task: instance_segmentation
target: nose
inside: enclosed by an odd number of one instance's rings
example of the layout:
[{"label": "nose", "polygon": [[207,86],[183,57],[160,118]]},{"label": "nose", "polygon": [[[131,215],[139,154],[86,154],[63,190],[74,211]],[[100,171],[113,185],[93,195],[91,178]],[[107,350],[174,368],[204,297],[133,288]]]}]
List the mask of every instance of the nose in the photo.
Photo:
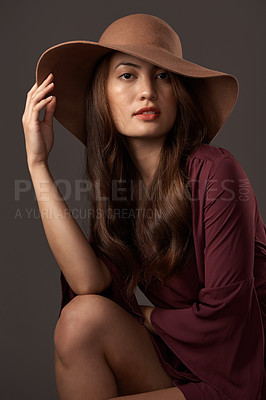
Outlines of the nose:
[{"label": "nose", "polygon": [[157,97],[157,93],[155,85],[155,82],[149,77],[142,77],[141,81],[140,79],[139,96],[141,100],[146,99],[156,99]]}]

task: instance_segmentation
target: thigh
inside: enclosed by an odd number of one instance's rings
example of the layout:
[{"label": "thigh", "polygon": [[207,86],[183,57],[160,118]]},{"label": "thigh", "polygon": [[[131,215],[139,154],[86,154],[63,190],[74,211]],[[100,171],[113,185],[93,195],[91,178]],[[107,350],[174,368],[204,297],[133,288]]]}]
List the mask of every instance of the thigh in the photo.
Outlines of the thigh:
[{"label": "thigh", "polygon": [[173,387],[173,378],[169,376],[163,367],[146,328],[138,320],[119,305],[108,298],[96,294],[94,295],[87,295],[77,296],[63,309],[65,314],[80,315],[83,319],[83,326],[87,327],[88,342],[94,341],[97,349],[100,343],[105,358],[115,377],[117,382],[120,395],[125,395],[150,391]]}]

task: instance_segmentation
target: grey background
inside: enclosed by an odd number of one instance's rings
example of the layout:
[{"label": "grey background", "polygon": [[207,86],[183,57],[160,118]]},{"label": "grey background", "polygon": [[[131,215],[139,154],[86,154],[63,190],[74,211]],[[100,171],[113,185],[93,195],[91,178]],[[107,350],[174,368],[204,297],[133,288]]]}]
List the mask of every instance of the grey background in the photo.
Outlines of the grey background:
[{"label": "grey background", "polygon": [[[262,0],[217,1],[213,0],[137,1],[74,1],[76,2],[56,1],[30,1],[3,3],[1,13],[1,126],[2,130],[1,161],[1,226],[2,230],[0,312],[1,323],[0,338],[1,379],[0,386],[0,396],[2,400],[21,399],[56,400],[53,357],[53,334],[57,319],[61,298],[59,278],[59,269],[46,240],[32,186],[16,197],[16,185],[24,179],[27,185],[31,185],[27,164],[21,118],[24,109],[27,91],[35,84],[35,67],[40,56],[48,48],[60,42],[80,39],[97,41],[106,27],[119,17],[133,13],[145,13],[159,16],[171,25],[181,37],[184,58],[210,68],[234,74],[238,78],[240,85],[239,97],[232,115],[211,144],[229,149],[239,161],[248,176],[257,197],[262,217],[266,222],[265,157],[265,69],[265,19],[266,3]],[[49,159],[51,171],[55,180],[62,179],[74,184],[74,180],[82,177],[82,145],[54,120],[55,142]],[[71,209],[81,207],[72,190],[70,197],[65,199]],[[145,299],[138,293],[139,302],[145,305]],[[64,183],[60,188],[62,195],[66,193]]]}]

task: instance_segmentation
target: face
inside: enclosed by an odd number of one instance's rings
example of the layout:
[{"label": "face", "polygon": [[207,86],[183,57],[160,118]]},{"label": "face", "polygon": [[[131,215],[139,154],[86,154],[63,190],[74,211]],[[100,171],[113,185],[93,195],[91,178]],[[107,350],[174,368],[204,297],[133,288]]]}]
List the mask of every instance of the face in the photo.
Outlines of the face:
[{"label": "face", "polygon": [[[177,107],[177,103],[174,94],[169,72],[164,69],[142,60],[119,52],[115,52],[110,60],[107,82],[107,95],[114,121],[119,132],[128,137],[135,137],[157,138],[161,136],[166,136],[173,126],[176,117]],[[150,106],[154,108],[149,110]]]}]

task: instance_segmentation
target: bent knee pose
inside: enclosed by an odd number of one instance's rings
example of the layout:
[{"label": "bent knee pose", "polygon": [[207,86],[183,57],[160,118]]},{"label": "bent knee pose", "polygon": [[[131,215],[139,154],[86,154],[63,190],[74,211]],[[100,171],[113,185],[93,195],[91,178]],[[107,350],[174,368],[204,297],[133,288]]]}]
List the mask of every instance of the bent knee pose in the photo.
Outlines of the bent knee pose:
[{"label": "bent knee pose", "polygon": [[173,387],[173,378],[167,374],[161,364],[145,327],[138,322],[135,318],[116,303],[100,295],[85,295],[76,297],[65,306],[59,319],[55,331],[55,359],[57,388],[62,399],[107,398],[123,395],[146,392]]},{"label": "bent knee pose", "polygon": [[[40,57],[36,70],[37,81],[28,93],[23,118],[27,160],[48,242],[61,270],[62,299],[60,313],[54,333],[56,386],[59,400],[112,399],[144,400],[263,399],[265,386],[264,343],[266,280],[266,228],[262,220],[254,192],[242,167],[228,150],[210,144],[232,111],[238,95],[238,81],[233,75],[209,69],[183,59],[181,43],[177,34],[163,19],[147,14],[132,14],[114,21],[103,33],[99,42],[79,41],[61,43],[49,49]],[[84,228],[91,227],[89,240],[74,218],[53,179],[48,164],[48,158],[54,142],[53,116],[80,141],[85,149],[85,175],[89,190],[82,193],[90,206]],[[137,286],[151,302],[151,306],[139,305],[135,293]],[[241,182],[245,182],[249,194],[243,202]],[[43,198],[42,185],[45,181],[47,198]],[[45,109],[43,122],[39,120],[41,109]]]}]

